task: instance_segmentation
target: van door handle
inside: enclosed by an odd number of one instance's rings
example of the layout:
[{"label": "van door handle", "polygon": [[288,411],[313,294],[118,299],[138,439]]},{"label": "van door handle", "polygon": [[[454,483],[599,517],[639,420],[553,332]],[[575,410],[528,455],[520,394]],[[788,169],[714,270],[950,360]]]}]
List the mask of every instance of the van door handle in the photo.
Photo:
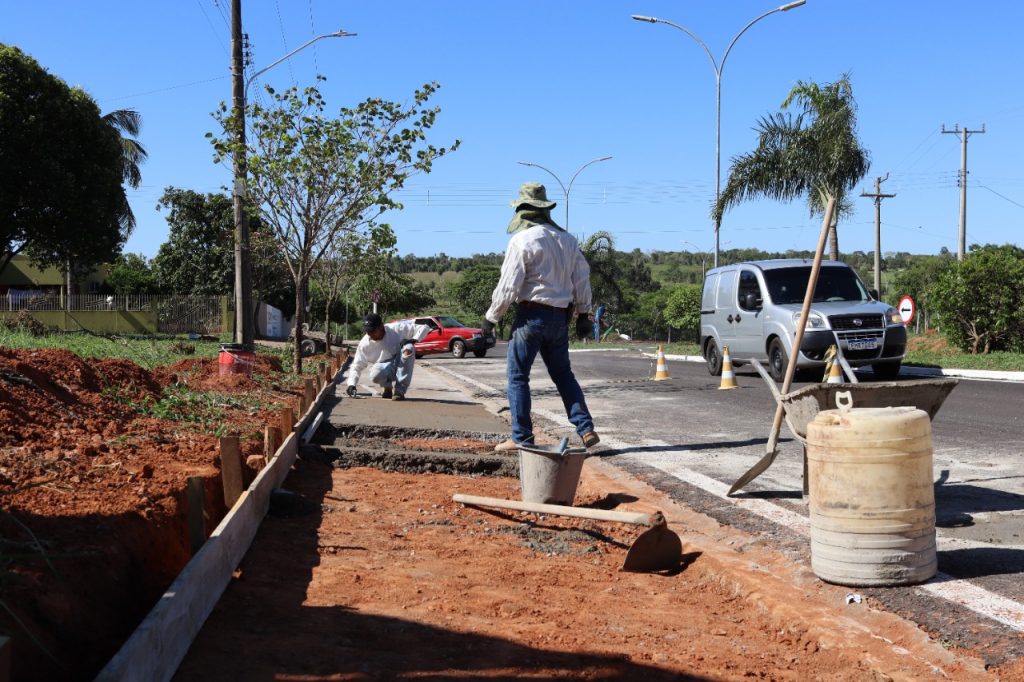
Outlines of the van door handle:
[{"label": "van door handle", "polygon": [[738,324],[741,320],[741,317],[738,313],[735,317],[735,320]]},{"label": "van door handle", "polygon": [[734,320],[732,313],[727,316],[727,322],[732,323]]}]

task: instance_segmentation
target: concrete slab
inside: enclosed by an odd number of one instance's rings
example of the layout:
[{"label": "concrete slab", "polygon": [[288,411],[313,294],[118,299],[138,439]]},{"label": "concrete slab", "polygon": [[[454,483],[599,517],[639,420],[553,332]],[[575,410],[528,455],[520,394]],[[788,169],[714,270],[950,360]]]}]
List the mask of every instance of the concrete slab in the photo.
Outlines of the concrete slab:
[{"label": "concrete slab", "polygon": [[367,383],[360,384],[358,397],[350,398],[344,394],[348,379],[339,382],[335,396],[324,405],[329,411],[328,420],[332,426],[342,429],[358,426],[386,427],[415,430],[435,430],[477,433],[511,434],[508,422],[491,412],[482,404],[467,397],[465,390],[441,373],[430,368],[428,363],[419,363],[415,366],[412,383],[404,401],[385,400],[380,397],[381,387]]}]

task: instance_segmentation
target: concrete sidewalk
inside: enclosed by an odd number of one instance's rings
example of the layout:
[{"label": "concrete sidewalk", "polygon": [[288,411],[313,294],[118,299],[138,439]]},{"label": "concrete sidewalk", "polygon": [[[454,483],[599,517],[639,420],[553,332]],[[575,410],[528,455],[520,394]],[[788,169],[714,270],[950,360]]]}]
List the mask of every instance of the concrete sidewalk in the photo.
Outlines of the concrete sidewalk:
[{"label": "concrete sidewalk", "polygon": [[359,425],[390,428],[463,432],[479,434],[493,434],[496,443],[510,436],[509,423],[487,409],[484,404],[467,395],[464,388],[442,373],[430,368],[429,363],[417,362],[410,387],[403,402],[380,398],[381,388],[366,381],[360,383],[356,399],[345,395],[346,382],[341,382],[336,388],[335,398],[328,403],[330,410],[328,420],[335,427],[349,427]]}]

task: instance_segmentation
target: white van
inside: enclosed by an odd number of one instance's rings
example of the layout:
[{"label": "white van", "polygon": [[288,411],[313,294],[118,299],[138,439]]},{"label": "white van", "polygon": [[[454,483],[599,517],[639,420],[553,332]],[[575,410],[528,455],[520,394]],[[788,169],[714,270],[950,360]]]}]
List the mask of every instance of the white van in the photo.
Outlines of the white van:
[{"label": "white van", "polygon": [[[745,262],[714,268],[707,272],[702,293],[700,343],[710,374],[720,375],[722,367],[722,347],[728,346],[733,363],[738,366],[753,358],[767,361],[767,370],[776,381],[782,381],[793,350],[793,342],[812,265],[808,259],[781,259]],[[892,379],[898,375],[906,347],[907,335],[901,316],[895,308],[876,300],[876,292],[868,290],[852,268],[841,262],[823,260],[797,362],[797,370],[822,369],[825,364],[824,357],[829,346],[837,343],[851,366],[871,365],[877,378]]]}]

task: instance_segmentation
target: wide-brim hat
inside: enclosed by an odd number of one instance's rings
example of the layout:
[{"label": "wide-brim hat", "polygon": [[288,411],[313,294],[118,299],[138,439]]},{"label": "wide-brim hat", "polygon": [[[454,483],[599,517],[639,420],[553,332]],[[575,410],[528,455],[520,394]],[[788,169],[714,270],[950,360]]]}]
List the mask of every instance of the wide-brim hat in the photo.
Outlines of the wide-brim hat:
[{"label": "wide-brim hat", "polygon": [[541,209],[550,209],[556,206],[556,202],[549,201],[546,195],[546,190],[543,184],[532,182],[521,184],[519,191],[519,196],[514,200],[510,202],[510,206],[514,209],[518,209],[521,205],[527,205]]},{"label": "wide-brim hat", "polygon": [[363,320],[363,329],[364,333],[370,333],[383,326],[382,318],[378,314],[370,313],[365,316]]}]

